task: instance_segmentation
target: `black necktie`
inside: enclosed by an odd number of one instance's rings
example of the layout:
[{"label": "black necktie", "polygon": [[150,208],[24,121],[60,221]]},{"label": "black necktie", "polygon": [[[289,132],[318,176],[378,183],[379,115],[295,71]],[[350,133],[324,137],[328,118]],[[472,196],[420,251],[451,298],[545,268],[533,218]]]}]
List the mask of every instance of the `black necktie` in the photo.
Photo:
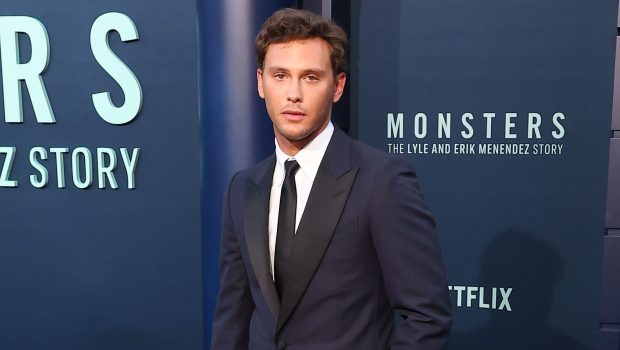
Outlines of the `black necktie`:
[{"label": "black necktie", "polygon": [[294,160],[285,161],[285,178],[282,186],[279,209],[277,231],[274,264],[275,282],[277,291],[280,299],[282,298],[283,284],[282,268],[285,260],[289,257],[295,233],[297,198],[296,192],[295,173],[299,168],[299,164]]}]

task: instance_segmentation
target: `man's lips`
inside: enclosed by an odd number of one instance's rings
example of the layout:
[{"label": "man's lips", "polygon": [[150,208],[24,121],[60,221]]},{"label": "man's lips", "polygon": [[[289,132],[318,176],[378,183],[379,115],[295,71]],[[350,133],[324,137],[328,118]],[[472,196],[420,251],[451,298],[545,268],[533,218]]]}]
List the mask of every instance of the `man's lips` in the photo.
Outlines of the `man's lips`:
[{"label": "man's lips", "polygon": [[290,110],[286,110],[282,112],[282,114],[285,118],[289,120],[296,121],[303,119],[305,117],[305,113],[301,112],[302,111]]}]

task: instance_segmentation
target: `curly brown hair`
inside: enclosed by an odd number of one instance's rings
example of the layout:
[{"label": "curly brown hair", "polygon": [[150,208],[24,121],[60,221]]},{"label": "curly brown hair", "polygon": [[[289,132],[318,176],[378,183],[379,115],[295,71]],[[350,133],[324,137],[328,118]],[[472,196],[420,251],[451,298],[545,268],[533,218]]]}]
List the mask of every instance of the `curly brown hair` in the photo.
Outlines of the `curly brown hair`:
[{"label": "curly brown hair", "polygon": [[331,53],[330,59],[335,78],[338,74],[347,72],[347,36],[344,30],[334,22],[326,19],[321,16],[306,10],[288,8],[284,8],[277,11],[270,16],[263,24],[255,39],[255,43],[256,55],[258,67],[262,70],[264,67],[264,61],[269,44],[287,43],[291,41],[318,38],[325,40],[330,47]]}]

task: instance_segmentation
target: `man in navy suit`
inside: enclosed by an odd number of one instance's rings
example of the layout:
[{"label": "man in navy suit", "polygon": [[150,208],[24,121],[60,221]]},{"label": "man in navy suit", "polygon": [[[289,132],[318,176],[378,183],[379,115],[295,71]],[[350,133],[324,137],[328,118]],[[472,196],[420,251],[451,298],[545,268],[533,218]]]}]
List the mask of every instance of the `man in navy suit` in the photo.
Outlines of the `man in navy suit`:
[{"label": "man in navy suit", "polygon": [[264,24],[256,38],[258,91],[273,123],[275,138],[275,153],[257,165],[241,171],[234,176],[224,196],[220,265],[221,286],[213,325],[212,350],[272,350],[279,349],[302,350],[344,349],[359,350],[407,349],[426,350],[444,349],[451,325],[451,308],[444,268],[437,240],[434,221],[423,200],[415,173],[409,162],[373,149],[350,138],[330,122],[332,104],[340,100],[346,81],[346,33],[334,23],[303,10],[284,9],[273,14]]}]

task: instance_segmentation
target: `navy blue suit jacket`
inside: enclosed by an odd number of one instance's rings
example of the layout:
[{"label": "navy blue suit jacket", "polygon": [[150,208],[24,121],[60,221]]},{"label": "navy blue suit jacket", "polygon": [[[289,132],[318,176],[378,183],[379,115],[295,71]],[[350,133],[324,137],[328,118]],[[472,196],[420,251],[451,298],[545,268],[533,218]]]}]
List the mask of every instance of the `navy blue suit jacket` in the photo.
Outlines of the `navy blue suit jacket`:
[{"label": "navy blue suit jacket", "polygon": [[451,308],[444,268],[435,231],[435,223],[423,200],[415,173],[409,162],[378,151],[349,138],[345,133],[336,128],[318,171],[294,240],[290,261],[286,265],[290,273],[280,302],[270,271],[270,259],[268,247],[268,222],[269,200],[275,159],[273,155],[255,166],[241,171],[234,176],[224,197],[220,265],[221,288],[218,298],[213,327],[212,350],[267,350],[284,349],[295,350],[342,349],[361,350],[394,349],[438,350],[445,348],[451,324]]}]

